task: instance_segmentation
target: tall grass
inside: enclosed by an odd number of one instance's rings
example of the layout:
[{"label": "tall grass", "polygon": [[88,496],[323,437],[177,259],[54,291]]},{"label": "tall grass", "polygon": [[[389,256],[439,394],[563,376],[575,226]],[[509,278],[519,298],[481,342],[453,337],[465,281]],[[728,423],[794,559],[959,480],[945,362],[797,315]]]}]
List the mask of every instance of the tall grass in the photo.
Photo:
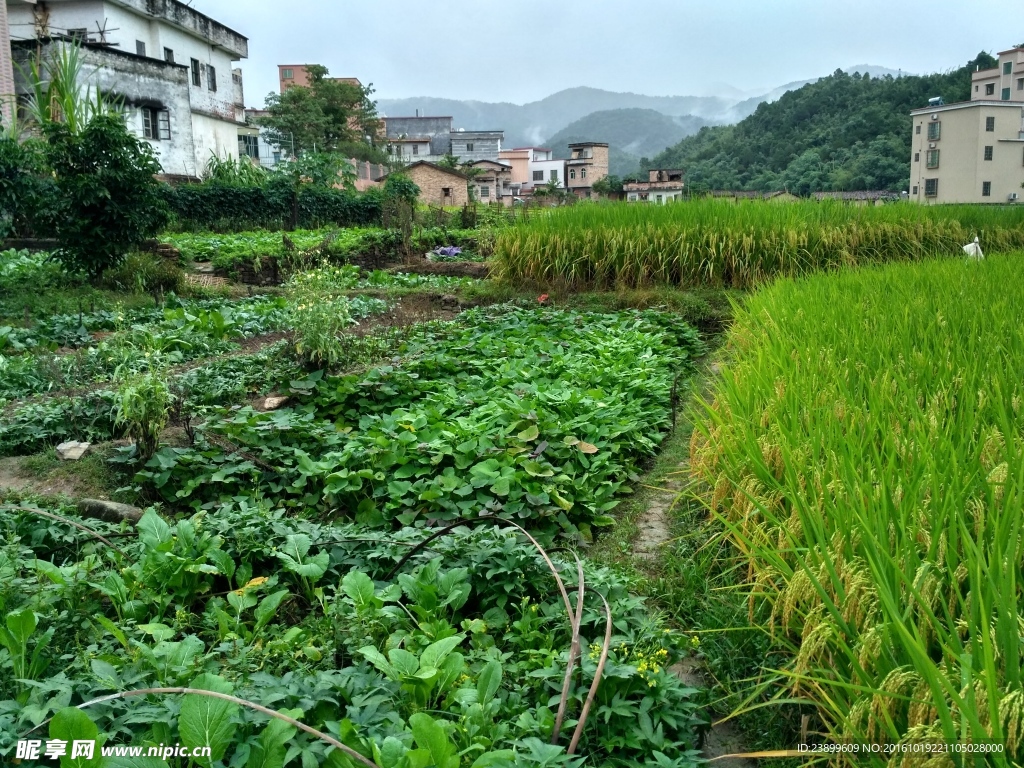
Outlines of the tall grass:
[{"label": "tall grass", "polygon": [[764,202],[734,203],[704,198],[668,206],[614,204],[574,206],[553,211],[497,233],[495,276],[514,282],[530,281],[570,288],[634,287],[657,284],[684,286],[704,285],[747,288],[778,275],[791,276],[845,265],[918,259],[935,254],[955,254],[977,235],[986,250],[996,252],[1024,247],[1024,209],[971,206],[925,206],[897,204],[880,207],[855,207],[832,201],[777,204]]},{"label": "tall grass", "polygon": [[714,488],[707,501],[724,522],[726,534],[749,569],[751,616],[766,615],[766,627],[791,658],[783,673],[791,696],[816,704],[823,730],[836,739],[892,744],[931,739],[950,744],[993,741],[1007,750],[993,762],[1024,758],[1024,595],[1023,490],[1024,486],[1024,282],[1019,279],[1024,253],[969,264],[962,259],[869,268],[776,283],[754,296],[738,314],[731,335],[731,357],[691,444],[692,468]]}]

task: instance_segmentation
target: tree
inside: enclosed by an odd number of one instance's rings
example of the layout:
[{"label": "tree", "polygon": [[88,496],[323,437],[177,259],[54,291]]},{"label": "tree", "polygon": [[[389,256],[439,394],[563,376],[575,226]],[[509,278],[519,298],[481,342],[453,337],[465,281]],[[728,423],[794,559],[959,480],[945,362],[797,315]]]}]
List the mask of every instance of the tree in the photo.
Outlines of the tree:
[{"label": "tree", "polygon": [[167,221],[167,212],[154,177],[161,169],[151,146],[129,132],[122,117],[114,114],[95,115],[77,134],[66,123],[51,123],[45,127],[48,159],[57,187],[55,229],[61,247],[57,254],[69,271],[82,271],[96,279],[106,268],[117,266],[132,248],[158,233]]},{"label": "tree", "polygon": [[268,142],[299,155],[305,152],[334,152],[354,149],[358,145],[366,145],[366,136],[370,137],[371,145],[379,136],[379,122],[375,102],[371,101],[372,86],[362,86],[327,77],[328,69],[320,65],[310,65],[307,69],[311,85],[290,87],[280,94],[270,94],[266,99],[267,115],[256,121],[266,129]]},{"label": "tree", "polygon": [[593,183],[592,190],[600,195],[608,196],[613,195],[618,195],[623,192],[624,180],[615,175],[609,175]]},{"label": "tree", "polygon": [[0,239],[11,234],[28,235],[33,233],[35,226],[45,224],[50,205],[54,197],[52,178],[45,174],[45,159],[39,142],[33,139],[21,144],[12,135],[0,134]]}]

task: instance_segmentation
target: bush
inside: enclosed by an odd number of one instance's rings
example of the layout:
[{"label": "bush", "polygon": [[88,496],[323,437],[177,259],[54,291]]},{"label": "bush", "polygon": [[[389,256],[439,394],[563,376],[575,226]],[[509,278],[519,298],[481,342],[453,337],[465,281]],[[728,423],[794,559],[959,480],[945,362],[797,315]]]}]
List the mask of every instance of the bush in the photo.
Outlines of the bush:
[{"label": "bush", "polygon": [[20,143],[16,140],[8,137],[0,137],[0,238],[13,234],[25,236],[35,234],[36,229],[46,229],[50,208],[48,201],[53,199],[52,191],[53,181],[42,173],[45,163],[37,142]]},{"label": "bush", "polygon": [[112,290],[143,293],[182,293],[186,287],[185,275],[182,269],[175,263],[147,252],[136,252],[131,254],[119,265],[104,272],[101,281],[102,287]]},{"label": "bush", "polygon": [[50,161],[57,184],[56,232],[61,248],[58,255],[69,271],[84,272],[96,278],[107,268],[118,265],[132,249],[159,232],[166,222],[166,212],[158,193],[159,187],[153,176],[162,170],[149,145],[129,133],[121,116],[104,114],[92,119],[79,134],[73,134],[65,124],[53,124],[47,127]]},{"label": "bush", "polygon": [[[162,188],[161,195],[174,217],[176,227],[183,230],[241,231],[249,229],[280,229],[290,220],[292,212],[292,190],[285,179],[271,177],[263,186],[249,187],[215,182]],[[373,189],[361,194],[342,189],[306,185],[300,191],[298,197],[298,225],[304,228],[316,228],[326,226],[361,226],[379,224],[384,196],[380,190]]]}]

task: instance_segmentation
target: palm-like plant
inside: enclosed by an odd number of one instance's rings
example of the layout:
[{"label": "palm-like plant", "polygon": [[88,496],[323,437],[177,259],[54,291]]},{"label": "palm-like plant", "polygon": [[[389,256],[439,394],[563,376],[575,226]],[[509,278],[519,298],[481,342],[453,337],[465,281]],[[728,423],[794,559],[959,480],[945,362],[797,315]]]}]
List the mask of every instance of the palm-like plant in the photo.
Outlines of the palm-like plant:
[{"label": "palm-like plant", "polygon": [[50,57],[44,61],[37,57],[30,61],[28,71],[23,73],[31,89],[24,106],[28,119],[22,130],[42,131],[45,126],[58,123],[66,125],[72,134],[78,134],[93,117],[102,114],[121,112],[120,103],[102,93],[99,88],[88,83],[89,78],[83,75],[83,63],[80,46],[76,44],[65,44],[52,47]]}]

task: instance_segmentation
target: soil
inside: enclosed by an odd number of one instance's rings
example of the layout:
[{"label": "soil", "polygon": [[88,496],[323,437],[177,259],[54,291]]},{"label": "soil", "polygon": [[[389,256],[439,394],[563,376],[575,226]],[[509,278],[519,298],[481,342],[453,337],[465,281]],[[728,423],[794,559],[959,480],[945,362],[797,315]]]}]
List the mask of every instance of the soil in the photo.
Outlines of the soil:
[{"label": "soil", "polygon": [[[659,560],[661,548],[672,538],[672,510],[679,501],[686,487],[689,476],[689,463],[686,459],[675,470],[668,474],[656,493],[650,495],[647,508],[636,521],[638,532],[633,544],[635,557],[641,561],[641,567],[648,563],[653,564]],[[723,757],[727,755],[737,755],[747,752],[742,735],[731,721],[713,723],[705,738],[702,755],[705,759],[714,760],[716,768],[754,768],[756,761],[741,757]],[[701,661],[689,657],[670,670],[688,687],[709,688]],[[721,368],[716,361],[708,367],[708,377],[717,377]]]},{"label": "soil", "polygon": [[87,494],[90,489],[83,483],[73,476],[40,477],[32,475],[23,467],[27,457],[0,458],[0,491],[7,490],[25,491],[48,496],[62,496],[77,498]]}]

